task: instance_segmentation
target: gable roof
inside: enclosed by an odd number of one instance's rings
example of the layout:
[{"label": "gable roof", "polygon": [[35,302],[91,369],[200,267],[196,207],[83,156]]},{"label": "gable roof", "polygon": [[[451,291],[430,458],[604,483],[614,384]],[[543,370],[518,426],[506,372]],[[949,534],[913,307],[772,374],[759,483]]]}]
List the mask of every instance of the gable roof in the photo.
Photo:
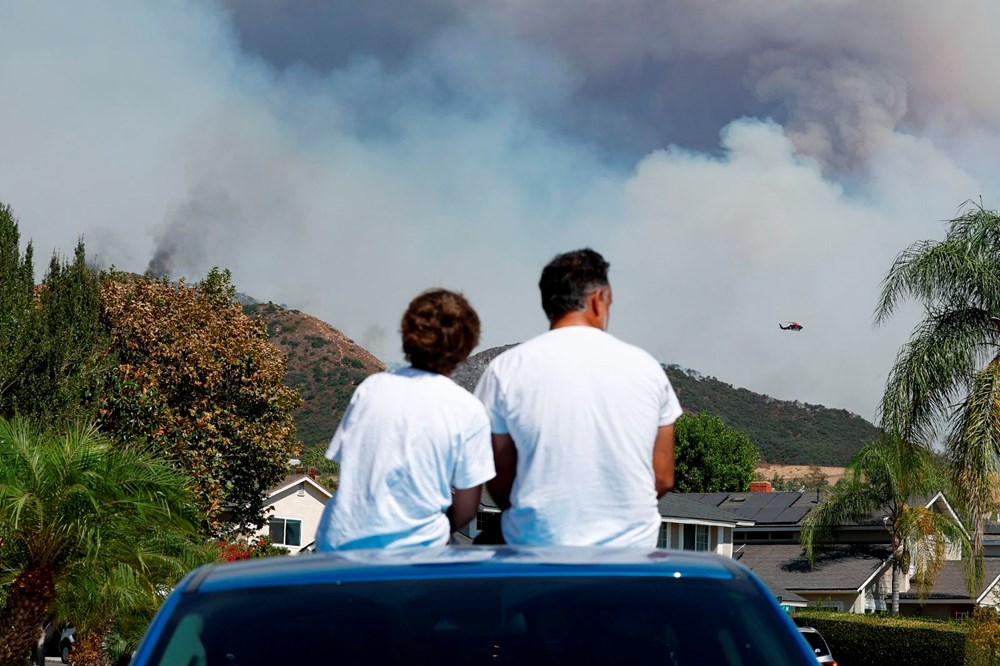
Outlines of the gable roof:
[{"label": "gable roof", "polygon": [[[936,600],[951,599],[973,599],[977,604],[1000,580],[1000,558],[988,557],[984,559],[984,578],[982,583],[971,597],[966,582],[962,561],[946,561],[936,579],[933,587],[926,599]],[[900,594],[900,600],[915,601],[920,601],[916,588],[914,585],[909,591]]]},{"label": "gable roof", "polygon": [[776,599],[782,604],[798,607],[803,607],[807,605],[808,600],[797,594],[765,578],[758,575],[760,579]]},{"label": "gable roof", "polygon": [[662,518],[673,518],[681,520],[694,520],[734,526],[738,524],[752,524],[752,521],[748,521],[735,513],[714,507],[708,504],[691,499],[687,493],[670,493],[666,494],[658,500],[658,506],[659,512]]},{"label": "gable roof", "polygon": [[732,556],[751,569],[761,578],[792,591],[859,591],[866,587],[874,577],[885,569],[891,551],[887,546],[880,544],[839,544],[825,545],[817,553],[815,569],[811,568],[802,548],[797,544],[749,544],[740,547]]},{"label": "gable roof", "polygon": [[304,482],[308,485],[312,486],[327,498],[332,497],[332,493],[307,474],[292,474],[285,478],[282,482],[266,491],[266,497],[270,498],[283,492],[286,490]]}]

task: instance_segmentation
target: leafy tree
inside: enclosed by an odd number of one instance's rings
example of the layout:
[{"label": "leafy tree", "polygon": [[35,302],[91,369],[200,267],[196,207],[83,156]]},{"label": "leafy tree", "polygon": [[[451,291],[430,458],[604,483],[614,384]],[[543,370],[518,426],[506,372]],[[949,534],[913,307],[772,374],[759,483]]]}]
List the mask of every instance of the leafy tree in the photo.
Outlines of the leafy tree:
[{"label": "leafy tree", "polygon": [[31,245],[20,256],[18,228],[9,208],[0,203],[0,415],[23,414],[47,423],[57,420],[89,419],[94,416],[95,397],[107,366],[107,343],[99,324],[99,298],[98,275],[87,265],[84,244],[79,241],[72,261],[64,261],[54,254],[41,286],[35,289]]},{"label": "leafy tree", "polygon": [[746,491],[754,477],[754,471],[760,457],[759,452],[746,435],[737,430],[727,427],[719,417],[703,413],[698,415],[684,414],[675,422],[675,491],[680,492],[735,492]]},{"label": "leafy tree", "polygon": [[897,257],[885,280],[876,313],[877,324],[888,319],[904,299],[914,298],[924,306],[924,317],[907,344],[901,348],[889,376],[880,408],[882,426],[913,444],[932,445],[943,433],[959,498],[972,518],[974,554],[981,556],[986,517],[997,508],[995,489],[1000,468],[1000,275],[1000,214],[971,203],[959,216],[950,221],[944,241],[924,241],[913,244]]},{"label": "leafy tree", "polygon": [[34,299],[34,272],[32,258],[32,246],[29,242],[23,257],[20,248],[20,238],[18,226],[9,206],[0,203],[0,404],[6,411],[10,387],[18,377],[21,366],[28,353],[26,338],[31,328],[30,315]]},{"label": "leafy tree", "polygon": [[157,543],[170,543],[174,547],[195,543],[197,515],[189,481],[168,464],[135,447],[116,445],[92,428],[76,426],[62,432],[43,432],[23,418],[0,420],[0,581],[7,595],[0,616],[0,664],[23,664],[37,638],[38,630],[49,616],[56,601],[57,589],[82,571],[111,571],[121,567],[130,570],[147,588],[177,582],[184,569],[169,563],[177,551],[158,547]]},{"label": "leafy tree", "polygon": [[214,270],[196,287],[111,272],[102,283],[102,319],[111,337],[111,348],[119,364],[101,401],[100,429],[124,441],[147,441],[198,482],[196,488],[207,521],[206,529],[212,534],[256,528],[265,524],[262,503],[265,491],[283,478],[289,458],[296,453],[295,429],[291,414],[300,399],[295,391],[284,386],[285,358],[268,342],[264,323],[248,318],[234,299],[228,271]]},{"label": "leafy tree", "polygon": [[316,481],[332,492],[336,490],[339,480],[339,464],[333,461],[326,459],[325,455],[326,451],[326,446],[314,446],[303,451],[301,455],[301,466],[306,469],[312,468],[316,470]]},{"label": "leafy tree", "polygon": [[853,457],[847,467],[844,479],[834,487],[827,499],[808,514],[803,524],[801,543],[810,562],[814,566],[818,547],[832,538],[837,526],[870,519],[881,519],[887,531],[892,551],[892,613],[899,613],[900,572],[912,564],[916,572],[914,578],[921,596],[929,590],[944,561],[949,544],[969,545],[964,529],[950,518],[926,508],[919,503],[940,491],[946,479],[934,462],[933,455],[927,449],[912,446],[899,438],[886,435],[866,443]]}]

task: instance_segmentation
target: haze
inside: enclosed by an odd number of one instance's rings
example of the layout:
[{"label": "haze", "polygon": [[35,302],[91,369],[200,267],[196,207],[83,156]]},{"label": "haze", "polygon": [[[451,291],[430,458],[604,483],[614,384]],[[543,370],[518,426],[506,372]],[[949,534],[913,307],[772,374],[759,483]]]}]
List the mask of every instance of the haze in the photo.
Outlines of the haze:
[{"label": "haze", "polygon": [[[879,285],[896,254],[914,241],[942,237],[945,224],[969,198],[995,208],[1000,122],[1000,81],[992,74],[1000,55],[999,8],[988,0],[705,2],[693,0],[494,0],[370,0],[364,3],[278,0],[46,3],[17,0],[0,4],[0,86],[0,199],[12,206],[43,267],[49,251],[69,253],[81,234],[96,262],[132,271],[152,270],[197,279],[215,265],[230,268],[240,291],[308,312],[332,323],[385,361],[399,361],[398,320],[409,299],[427,286],[461,289],[478,309],[485,327],[480,349],[523,340],[545,329],[535,286],[541,266],[558,251],[590,245],[609,258],[615,299],[610,331],[661,358],[771,396],[841,407],[873,419],[888,368],[920,312],[910,307],[877,331],[871,323]],[[779,331],[777,323],[793,319],[806,327],[797,333]]]}]

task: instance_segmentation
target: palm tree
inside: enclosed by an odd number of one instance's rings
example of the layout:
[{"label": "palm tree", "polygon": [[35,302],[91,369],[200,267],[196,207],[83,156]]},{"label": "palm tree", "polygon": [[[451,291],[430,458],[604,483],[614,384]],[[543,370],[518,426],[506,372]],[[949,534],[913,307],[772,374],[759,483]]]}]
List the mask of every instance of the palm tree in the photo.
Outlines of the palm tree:
[{"label": "palm tree", "polygon": [[920,241],[902,252],[896,259],[885,280],[876,313],[876,324],[885,322],[905,299],[914,298],[924,306],[924,317],[907,344],[902,347],[889,376],[880,409],[881,426],[909,442],[931,446],[943,436],[956,490],[972,521],[973,552],[978,559],[982,554],[982,540],[987,517],[997,506],[994,490],[1000,467],[1000,305],[1000,214],[969,203],[962,214],[950,221],[944,241]]},{"label": "palm tree", "polygon": [[166,463],[134,447],[116,445],[90,427],[76,426],[63,433],[42,432],[23,419],[0,420],[0,583],[7,595],[0,616],[0,665],[22,665],[55,603],[58,590],[82,570],[107,571],[124,567],[147,586],[178,580],[180,573],[169,552],[157,552],[148,545],[158,539],[195,544],[197,539],[195,501],[187,480]]},{"label": "palm tree", "polygon": [[899,613],[900,571],[912,565],[916,569],[919,593],[924,594],[930,588],[945,559],[949,544],[967,544],[968,540],[963,528],[952,519],[913,502],[928,499],[940,491],[945,480],[929,450],[911,445],[896,437],[884,435],[863,445],[850,460],[843,480],[835,486],[826,500],[807,515],[801,534],[801,544],[811,565],[815,564],[817,546],[830,540],[837,526],[874,518],[881,519],[887,531],[891,547],[892,573],[892,613]]},{"label": "palm tree", "polygon": [[123,525],[127,533],[116,536],[109,545],[113,552],[106,552],[98,563],[79,562],[64,574],[57,587],[56,616],[60,621],[73,624],[76,631],[76,640],[71,657],[71,664],[83,666],[105,666],[134,651],[153,616],[174,584],[188,571],[199,565],[218,559],[217,550],[207,543],[195,546],[187,536],[167,530],[150,532],[141,526]]}]

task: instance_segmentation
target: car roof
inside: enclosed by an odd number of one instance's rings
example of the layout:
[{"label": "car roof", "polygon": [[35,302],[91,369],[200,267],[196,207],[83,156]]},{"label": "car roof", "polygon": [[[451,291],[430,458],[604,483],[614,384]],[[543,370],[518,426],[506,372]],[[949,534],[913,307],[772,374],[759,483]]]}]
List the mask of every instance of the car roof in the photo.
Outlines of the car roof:
[{"label": "car roof", "polygon": [[713,554],[688,551],[641,550],[600,547],[520,547],[448,546],[442,547],[361,550],[256,559],[242,562],[202,566],[193,572],[182,585],[187,592],[209,592],[261,587],[364,581],[385,581],[421,578],[458,578],[568,576],[641,576],[729,580],[749,578],[747,569],[731,559]]}]

